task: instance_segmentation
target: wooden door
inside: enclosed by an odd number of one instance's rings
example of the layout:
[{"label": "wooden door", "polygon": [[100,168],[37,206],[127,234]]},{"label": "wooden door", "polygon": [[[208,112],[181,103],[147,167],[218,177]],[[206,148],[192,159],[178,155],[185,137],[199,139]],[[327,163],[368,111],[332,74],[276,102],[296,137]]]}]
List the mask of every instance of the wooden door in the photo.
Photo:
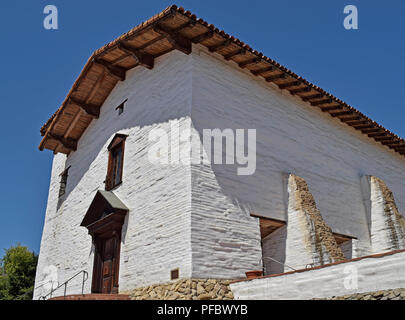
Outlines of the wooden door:
[{"label": "wooden door", "polygon": [[111,294],[112,293],[118,293],[119,254],[120,248],[120,242],[119,237],[113,236],[108,238],[98,238],[96,242],[96,250],[94,262],[93,275],[92,292],[97,293]]},{"label": "wooden door", "polygon": [[115,237],[111,237],[113,238],[106,239],[104,243],[103,261],[102,274],[102,293],[112,293],[113,289],[114,275],[115,270],[114,269],[115,251],[116,242]]}]

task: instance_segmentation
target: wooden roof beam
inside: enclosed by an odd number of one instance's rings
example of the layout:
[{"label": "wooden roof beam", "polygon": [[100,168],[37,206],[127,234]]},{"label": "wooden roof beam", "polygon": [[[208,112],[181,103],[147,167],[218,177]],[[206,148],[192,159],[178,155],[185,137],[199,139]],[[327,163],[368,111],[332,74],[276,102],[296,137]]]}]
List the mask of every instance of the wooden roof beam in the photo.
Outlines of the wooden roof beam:
[{"label": "wooden roof beam", "polygon": [[304,101],[307,101],[315,99],[323,98],[325,96],[322,94],[313,94],[315,95],[306,96],[302,97],[303,102]]},{"label": "wooden roof beam", "polygon": [[178,27],[172,30],[175,32],[179,32],[184,29],[188,27],[191,28],[192,28],[196,25],[197,21],[192,19],[189,20],[183,24]]},{"label": "wooden roof beam", "polygon": [[336,105],[334,106],[322,107],[322,106],[320,107],[323,112],[327,112],[335,110],[341,110],[344,108],[340,105]]},{"label": "wooden roof beam", "polygon": [[348,115],[352,115],[353,113],[353,111],[342,111],[338,112],[329,114],[333,117],[338,117]]},{"label": "wooden roof beam", "polygon": [[374,133],[369,133],[368,136],[370,137],[374,137],[385,136],[388,134],[385,132],[378,132]]},{"label": "wooden roof beam", "polygon": [[367,129],[360,130],[363,132],[361,133],[370,133],[377,132],[381,132],[381,129],[379,128],[369,128]]},{"label": "wooden roof beam", "polygon": [[354,116],[350,117],[339,117],[339,119],[343,122],[352,122],[361,120],[363,119],[359,116]]},{"label": "wooden roof beam", "polygon": [[391,140],[394,138],[391,136],[388,136],[384,137],[375,137],[374,139],[377,141],[386,141]]},{"label": "wooden roof beam", "polygon": [[238,55],[245,55],[246,53],[246,48],[242,48],[240,49],[235,51],[228,54],[224,55],[224,59],[228,61],[232,59],[234,57]]},{"label": "wooden roof beam", "polygon": [[191,42],[195,43],[199,43],[208,39],[212,38],[214,36],[214,32],[210,30],[211,31],[208,31],[191,39]]},{"label": "wooden roof beam", "polygon": [[391,148],[393,148],[399,144],[403,143],[403,141],[398,141],[399,140],[395,141],[381,141],[381,143],[390,147]]},{"label": "wooden roof beam", "polygon": [[294,81],[287,83],[278,85],[280,89],[288,89],[288,88],[301,85],[301,82],[299,81]]},{"label": "wooden roof beam", "polygon": [[149,41],[148,41],[142,45],[136,48],[139,50],[141,50],[145,49],[150,46],[166,38],[164,35],[160,35]]},{"label": "wooden roof beam", "polygon": [[100,110],[100,106],[98,106],[91,104],[87,104],[73,97],[70,97],[68,101],[68,103],[73,104],[79,107],[84,111],[86,112],[86,114],[94,118],[95,119],[99,118]]},{"label": "wooden roof beam", "polygon": [[251,72],[252,74],[257,76],[262,74],[266,72],[273,71],[277,70],[274,68],[276,67],[271,66],[267,66],[269,67],[265,67],[257,70],[251,70]]},{"label": "wooden roof beam", "polygon": [[268,77],[267,77],[264,79],[268,82],[272,82],[279,79],[284,79],[288,76],[284,73],[280,73],[282,74],[275,75]]},{"label": "wooden roof beam", "polygon": [[367,124],[370,122],[367,120],[356,120],[354,121],[346,121],[345,123],[352,126]]},{"label": "wooden roof beam", "polygon": [[95,58],[93,61],[96,64],[101,66],[112,76],[116,78],[121,81],[124,81],[125,79],[125,75],[126,71],[124,68],[117,66],[112,65],[112,64],[107,61]]},{"label": "wooden roof beam", "polygon": [[167,29],[168,28],[161,26],[163,25],[156,24],[153,30],[161,35],[165,36],[168,41],[169,41],[173,48],[178,50],[188,55],[192,52],[191,40],[180,35],[179,31]]},{"label": "wooden roof beam", "polygon": [[246,61],[242,62],[238,64],[240,66],[238,67],[244,68],[250,65],[257,64],[261,62],[262,61],[261,58],[256,57],[251,59],[250,59]]},{"label": "wooden roof beam", "polygon": [[49,132],[47,136],[48,136],[48,138],[58,141],[63,147],[72,151],[76,151],[77,149],[77,140],[76,140],[69,138],[65,138],[61,136],[53,134],[54,133]]},{"label": "wooden roof beam", "polygon": [[333,103],[333,100],[330,98],[326,99],[325,99],[313,102],[310,102],[312,106],[317,106],[327,104]]},{"label": "wooden roof beam", "polygon": [[295,89],[290,90],[290,93],[294,95],[295,94],[305,92],[309,92],[313,89],[310,87],[305,87],[301,88]]},{"label": "wooden roof beam", "polygon": [[365,124],[363,125],[354,125],[353,127],[357,130],[367,129],[370,128],[370,129],[375,127],[374,126],[373,124]]},{"label": "wooden roof beam", "polygon": [[231,40],[227,39],[222,42],[212,46],[208,47],[208,48],[210,52],[216,52],[226,47],[231,44]]},{"label": "wooden roof beam", "polygon": [[152,69],[154,65],[154,58],[152,55],[140,50],[134,48],[123,43],[120,43],[118,46],[119,49],[124,52],[130,55],[136,60],[138,64],[145,67],[149,69]]}]

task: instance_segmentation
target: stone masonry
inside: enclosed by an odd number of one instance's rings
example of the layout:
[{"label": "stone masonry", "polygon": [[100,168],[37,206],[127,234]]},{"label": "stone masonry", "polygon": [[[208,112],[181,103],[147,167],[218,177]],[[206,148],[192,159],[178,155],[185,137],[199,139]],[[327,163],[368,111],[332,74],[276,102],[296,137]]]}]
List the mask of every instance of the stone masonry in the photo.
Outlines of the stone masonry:
[{"label": "stone masonry", "polygon": [[371,240],[372,248],[375,253],[394,250],[405,249],[405,218],[399,213],[392,191],[387,186],[383,180],[374,176],[369,176],[370,181],[371,217]]},{"label": "stone masonry", "polygon": [[[317,266],[338,261],[344,260],[344,256],[333,235],[331,229],[324,221],[305,180],[297,175],[290,174],[288,181],[288,191],[289,195],[288,206],[287,241],[287,252],[292,250],[291,246],[301,246],[293,250],[300,252],[300,257],[291,255],[287,255],[286,260],[286,265],[299,266],[303,266],[308,265]],[[301,237],[301,241],[296,241],[296,237]]]},{"label": "stone masonry", "polygon": [[316,299],[316,298],[313,300],[405,300],[405,288],[398,288],[400,289],[381,290],[372,292],[360,293],[353,294],[342,296],[335,296],[329,297],[325,299]]},{"label": "stone masonry", "polygon": [[159,284],[138,288],[129,292],[130,296],[132,300],[233,300],[233,295],[230,289],[228,280],[204,279],[182,279],[164,284]]}]

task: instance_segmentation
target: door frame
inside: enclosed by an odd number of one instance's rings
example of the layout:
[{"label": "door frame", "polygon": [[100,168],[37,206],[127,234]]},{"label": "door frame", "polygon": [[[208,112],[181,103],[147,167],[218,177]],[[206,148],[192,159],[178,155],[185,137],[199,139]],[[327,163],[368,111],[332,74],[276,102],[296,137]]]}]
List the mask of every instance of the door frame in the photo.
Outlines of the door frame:
[{"label": "door frame", "polygon": [[[113,232],[107,232],[99,234],[94,234],[93,238],[94,248],[94,258],[93,267],[92,284],[91,289],[92,293],[106,293],[117,294],[119,290],[119,277],[120,255],[121,237],[121,233],[116,230],[111,231]],[[111,289],[107,292],[103,292],[104,280],[104,276],[103,272],[105,259],[103,255],[105,254],[105,245],[106,241],[111,239],[115,238],[113,258],[112,265],[112,280]]]},{"label": "door frame", "polygon": [[98,190],[91,203],[80,225],[87,228],[88,232],[92,238],[94,257],[93,263],[92,284],[91,289],[92,293],[101,293],[103,290],[102,280],[104,276],[103,274],[104,254],[104,245],[105,241],[114,237],[116,241],[113,255],[112,271],[113,279],[111,287],[111,293],[118,293],[119,289],[119,276],[120,256],[121,238],[122,228],[127,214],[129,210],[113,192]]},{"label": "door frame", "polygon": [[119,276],[120,256],[121,238],[122,228],[125,218],[126,212],[114,212],[101,218],[87,227],[92,238],[94,250],[93,270],[92,279],[92,284],[91,289],[92,293],[102,293],[103,266],[104,260],[103,261],[104,242],[112,237],[116,238],[116,243],[114,252],[113,271],[113,281],[111,293],[115,294],[119,292]]}]

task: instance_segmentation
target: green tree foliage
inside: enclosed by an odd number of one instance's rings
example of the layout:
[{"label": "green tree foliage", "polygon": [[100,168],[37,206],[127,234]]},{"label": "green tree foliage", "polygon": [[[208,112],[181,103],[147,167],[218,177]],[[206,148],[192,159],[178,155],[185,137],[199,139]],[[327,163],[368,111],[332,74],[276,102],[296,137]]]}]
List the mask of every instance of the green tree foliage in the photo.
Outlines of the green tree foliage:
[{"label": "green tree foliage", "polygon": [[28,300],[32,299],[36,269],[38,257],[34,252],[30,252],[27,247],[19,245],[5,249],[5,253],[0,263],[0,300]]}]

